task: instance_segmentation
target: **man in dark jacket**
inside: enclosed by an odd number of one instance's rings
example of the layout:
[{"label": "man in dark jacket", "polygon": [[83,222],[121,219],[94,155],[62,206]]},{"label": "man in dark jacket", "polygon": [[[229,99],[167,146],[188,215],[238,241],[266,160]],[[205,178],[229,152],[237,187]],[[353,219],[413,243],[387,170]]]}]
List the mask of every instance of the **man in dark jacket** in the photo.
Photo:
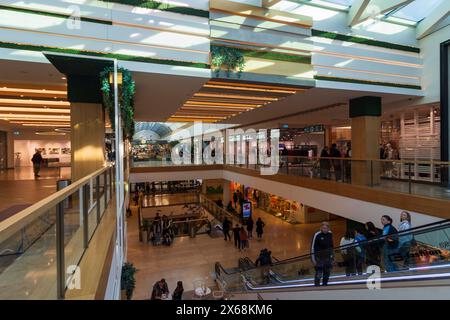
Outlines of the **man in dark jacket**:
[{"label": "man in dark jacket", "polygon": [[336,144],[334,142],[330,151],[330,156],[335,159],[332,160],[333,167],[334,169],[336,182],[342,180],[342,173],[341,160],[338,159],[341,158],[341,153],[338,149]]},{"label": "man in dark jacket", "polygon": [[330,160],[328,159],[326,159],[330,157],[329,152],[329,150],[327,146],[325,146],[321,152],[320,157],[319,163],[320,167],[320,178],[323,179],[327,179],[329,178],[329,174],[330,168],[331,167]]},{"label": "man in dark jacket", "polygon": [[230,242],[231,240],[230,233],[229,233],[231,226],[232,223],[231,222],[226,216],[225,218],[222,225],[222,226],[224,237],[225,242],[227,239],[227,237]]},{"label": "man in dark jacket", "polygon": [[33,164],[34,173],[35,177],[40,177],[39,174],[39,173],[43,159],[39,150],[36,150],[36,151],[31,160]]},{"label": "man in dark jacket", "polygon": [[240,228],[239,224],[235,224],[237,225],[233,228],[234,239],[234,243],[236,247],[236,248],[241,249],[240,242],[240,234],[241,226]]},{"label": "man in dark jacket", "polygon": [[315,267],[315,286],[319,286],[321,279],[323,276],[322,285],[327,286],[332,266],[333,258],[333,241],[332,234],[328,222],[323,222],[320,230],[314,234],[311,246],[311,253],[312,261]]}]

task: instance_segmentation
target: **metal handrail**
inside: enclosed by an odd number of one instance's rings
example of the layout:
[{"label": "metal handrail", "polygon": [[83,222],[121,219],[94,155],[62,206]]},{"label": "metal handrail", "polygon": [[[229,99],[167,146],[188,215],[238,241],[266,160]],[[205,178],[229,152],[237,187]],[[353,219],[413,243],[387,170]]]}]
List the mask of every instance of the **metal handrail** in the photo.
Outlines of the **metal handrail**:
[{"label": "metal handrail", "polygon": [[100,175],[112,167],[108,165],[76,181],[68,186],[41,200],[27,208],[1,222],[0,223],[0,242],[3,242],[38,217],[43,214],[75,192],[90,182],[94,178]]}]

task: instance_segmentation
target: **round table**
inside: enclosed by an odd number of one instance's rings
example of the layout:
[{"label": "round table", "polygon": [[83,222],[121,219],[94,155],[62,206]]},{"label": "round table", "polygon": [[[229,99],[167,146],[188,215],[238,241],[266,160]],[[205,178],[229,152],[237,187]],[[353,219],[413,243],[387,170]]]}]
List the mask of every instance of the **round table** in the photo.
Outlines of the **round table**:
[{"label": "round table", "polygon": [[211,294],[211,289],[208,287],[203,288],[199,287],[195,289],[195,294],[200,297],[203,297],[208,295]]}]

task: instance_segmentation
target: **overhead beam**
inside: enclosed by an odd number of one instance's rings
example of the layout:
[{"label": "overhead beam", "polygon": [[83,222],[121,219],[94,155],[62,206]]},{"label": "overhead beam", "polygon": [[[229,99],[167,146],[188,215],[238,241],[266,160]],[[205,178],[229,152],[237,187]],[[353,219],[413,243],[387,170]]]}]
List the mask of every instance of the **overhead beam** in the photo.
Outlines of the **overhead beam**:
[{"label": "overhead beam", "polygon": [[371,0],[369,4],[364,12],[361,17],[359,23],[364,21],[368,19],[376,17],[378,15],[387,13],[398,8],[406,5],[410,3],[415,0]]},{"label": "overhead beam", "polygon": [[445,19],[450,15],[450,1],[446,0],[436,7],[428,16],[418,23],[416,30],[416,36],[418,40],[428,35],[433,29],[433,27]]},{"label": "overhead beam", "polygon": [[[355,16],[351,22],[354,23],[348,25],[353,26],[369,19],[377,16],[381,14],[384,14],[391,11],[395,9],[406,5],[412,2],[414,0],[367,0],[369,1],[362,1],[367,3],[360,7],[358,12],[359,16],[355,15]],[[353,4],[349,13],[349,18],[352,13],[352,9],[354,6]]]},{"label": "overhead beam", "polygon": [[351,27],[359,23],[359,20],[362,15],[369,4],[371,0],[355,0],[352,4],[348,13],[348,25]]},{"label": "overhead beam", "polygon": [[265,8],[269,8],[282,1],[283,0],[262,0],[262,7]]}]

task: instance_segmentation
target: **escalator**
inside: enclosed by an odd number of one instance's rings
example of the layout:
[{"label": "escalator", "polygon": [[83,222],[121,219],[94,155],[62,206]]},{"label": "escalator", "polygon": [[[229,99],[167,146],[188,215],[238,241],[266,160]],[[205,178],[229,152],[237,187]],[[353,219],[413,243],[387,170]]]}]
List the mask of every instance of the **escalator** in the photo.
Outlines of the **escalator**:
[{"label": "escalator", "polygon": [[[388,235],[369,240],[335,248],[328,253],[332,258],[332,268],[328,286],[365,287],[368,283],[377,281],[384,284],[408,285],[407,282],[433,281],[441,279],[450,279],[450,219],[397,233],[399,242],[410,241],[410,249],[406,259],[406,255],[402,256],[398,250],[392,250],[384,257],[384,244]],[[232,270],[226,270],[220,264],[216,262],[216,278],[218,283],[225,291],[237,293],[242,292],[294,291],[314,287],[315,270],[311,254],[300,256],[273,262],[270,266],[256,267],[250,259],[244,258],[239,263],[239,267]],[[378,250],[380,253],[378,263],[369,267],[366,258]],[[359,275],[354,267],[354,257],[363,255],[362,271]],[[391,263],[396,269],[386,272],[384,259],[390,259]]]}]

